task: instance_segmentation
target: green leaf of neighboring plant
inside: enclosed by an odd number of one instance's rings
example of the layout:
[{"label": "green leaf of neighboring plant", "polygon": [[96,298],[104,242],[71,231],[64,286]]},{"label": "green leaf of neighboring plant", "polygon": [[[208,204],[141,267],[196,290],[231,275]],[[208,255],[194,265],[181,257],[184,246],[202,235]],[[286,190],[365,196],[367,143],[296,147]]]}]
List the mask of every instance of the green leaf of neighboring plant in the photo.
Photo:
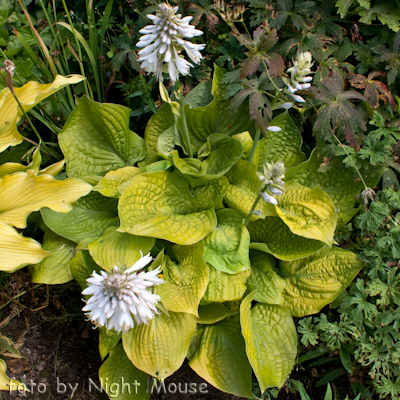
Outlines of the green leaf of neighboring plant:
[{"label": "green leaf of neighboring plant", "polygon": [[191,189],[192,195],[197,199],[198,203],[198,211],[202,211],[214,207],[216,210],[224,207],[222,201],[227,191],[229,186],[229,182],[225,176],[220,177],[220,178],[212,180],[208,184],[195,187]]},{"label": "green leaf of neighboring plant", "polygon": [[32,282],[36,283],[53,284],[60,284],[68,282],[73,279],[70,267],[70,263],[75,254],[76,243],[62,237],[49,230],[45,232],[43,243],[43,249],[52,253],[51,255],[33,267],[32,274]]},{"label": "green leaf of neighboring plant", "polygon": [[244,271],[249,268],[249,251],[250,237],[249,233],[244,225],[243,217],[238,211],[230,209],[223,209],[216,212],[217,220],[217,228],[203,239],[204,247],[204,260],[218,270],[228,273],[233,274]]},{"label": "green leaf of neighboring plant", "polygon": [[239,310],[231,310],[227,308],[221,303],[211,303],[204,306],[200,306],[198,311],[199,315],[198,324],[213,324],[220,321],[229,316],[239,313]]},{"label": "green leaf of neighboring plant", "polygon": [[49,175],[35,176],[33,169],[26,172],[19,172],[12,175],[8,175],[0,179],[0,221],[11,224],[18,228],[26,228],[26,219],[32,211],[36,211],[44,207],[50,208],[53,212],[68,213],[72,208],[72,203],[76,201],[82,196],[84,196],[91,191],[92,186],[78,179],[68,179],[60,181]]},{"label": "green leaf of neighboring plant", "polygon": [[147,236],[165,239],[178,244],[187,245],[198,242],[216,227],[216,218],[213,208],[208,209],[200,212],[196,212],[198,207],[196,199],[191,195],[187,181],[182,177],[175,173],[164,171],[141,174],[132,179],[122,194],[118,205],[121,224],[119,231],[143,236]]},{"label": "green leaf of neighboring plant", "polygon": [[99,351],[102,361],[118,343],[122,336],[122,334],[117,332],[113,330],[109,330],[103,326],[99,328]]},{"label": "green leaf of neighboring plant", "polygon": [[[338,220],[345,224],[359,211],[359,207],[354,208],[355,202],[355,196],[365,189],[362,182],[354,179],[354,171],[344,166],[339,157],[335,157],[332,161],[330,168],[325,172],[319,172],[319,167],[324,159],[318,157],[318,153],[315,149],[308,160],[297,166],[290,168],[286,174],[286,181],[297,182],[312,189],[318,187],[326,192],[335,204]],[[363,172],[363,177],[368,187],[375,187],[386,168],[372,168],[367,172]]]},{"label": "green leaf of neighboring plant", "polygon": [[239,315],[235,316],[229,317],[220,322],[210,325],[198,325],[196,333],[193,339],[188,353],[189,365],[197,374],[215,387],[222,391],[230,393],[236,396],[248,398],[253,398],[252,391],[252,370],[246,355],[244,340],[241,331]]},{"label": "green leaf of neighboring plant", "polygon": [[87,250],[77,250],[75,253],[74,258],[71,260],[70,267],[73,278],[76,280],[83,290],[88,286],[86,281],[90,276],[95,269],[99,273],[101,269],[93,260]]},{"label": "green leaf of neighboring plant", "polygon": [[254,153],[253,163],[256,164],[257,171],[262,171],[263,165],[267,162],[271,163],[272,162],[283,161],[286,167],[290,167],[304,161],[305,155],[300,150],[302,143],[302,138],[296,125],[296,124],[290,116],[288,111],[285,111],[270,122],[269,126],[279,126],[282,130],[278,132],[267,131],[266,137],[258,142],[255,154]]},{"label": "green leaf of neighboring plant", "polygon": [[7,367],[5,361],[2,359],[0,359],[0,390],[9,391],[7,392],[14,391],[29,391],[24,384],[18,381],[11,379],[6,375],[6,371]]},{"label": "green leaf of neighboring plant", "polygon": [[165,283],[154,288],[154,293],[158,294],[161,298],[163,303],[169,311],[178,312],[184,312],[198,316],[198,308],[200,300],[204,294],[208,283],[208,268],[203,259],[204,249],[202,243],[198,243],[190,246],[184,246],[176,245],[172,247],[172,255],[175,261],[172,261],[168,256],[166,264],[163,270],[163,278]]},{"label": "green leaf of neighboring plant", "polygon": [[152,394],[147,393],[147,374],[136,368],[129,359],[126,354],[122,345],[120,344],[112,350],[109,357],[99,369],[99,379],[104,385],[105,392],[108,394],[109,398],[116,398],[119,400],[148,400]]},{"label": "green leaf of neighboring plant", "polygon": [[319,188],[311,189],[296,183],[290,182],[285,184],[285,191],[282,196],[277,197],[278,205],[276,206],[276,211],[279,216],[294,234],[307,238],[321,241],[331,246],[333,242],[333,237],[336,226],[337,219],[333,202],[325,192]]},{"label": "green leaf of neighboring plant", "polygon": [[93,189],[93,191],[97,191],[103,195],[108,197],[119,198],[122,192],[130,180],[141,172],[139,168],[130,166],[116,170],[108,172]]},{"label": "green leaf of neighboring plant", "polygon": [[82,177],[92,175],[103,175],[107,172],[128,166],[132,166],[146,156],[146,145],[143,139],[129,129],[129,119],[131,110],[124,106],[108,103],[96,103],[85,96],[77,100],[77,105],[58,136],[61,149],[66,159],[67,173],[69,177]]},{"label": "green leaf of neighboring plant", "polygon": [[215,302],[222,302],[240,300],[247,289],[245,283],[250,274],[250,268],[244,271],[233,275],[217,270],[213,266],[208,264],[209,270],[209,283],[206,291],[200,302],[201,305],[206,305]]},{"label": "green leaf of neighboring plant", "polygon": [[11,339],[4,335],[0,334],[0,355],[6,357],[15,358],[19,359],[23,357],[22,356],[14,343]]},{"label": "green leaf of neighboring plant", "polygon": [[127,355],[134,365],[141,370],[158,379],[163,380],[173,374],[182,364],[188,351],[191,339],[195,332],[196,328],[196,317],[190,314],[170,312],[170,316],[163,314],[157,314],[146,324],[135,325],[135,327],[122,336],[122,340],[125,351]]},{"label": "green leaf of neighboring plant", "polygon": [[0,222],[0,271],[12,272],[29,264],[36,264],[42,261],[46,257],[48,257],[51,253],[45,251],[38,242],[30,238],[26,238],[17,232],[14,228],[7,224]]},{"label": "green leaf of neighboring plant", "polygon": [[275,258],[261,251],[252,250],[250,254],[251,268],[251,273],[246,283],[249,292],[257,291],[254,294],[254,300],[270,304],[276,304],[281,305],[283,302],[282,292],[286,285],[286,281],[277,274],[275,264]]},{"label": "green leaf of neighboring plant", "polygon": [[111,271],[114,266],[129,268],[144,255],[149,254],[155,243],[155,238],[136,236],[126,233],[116,231],[117,227],[110,227],[105,230],[100,238],[92,242],[88,246],[89,252],[95,262],[107,271]]},{"label": "green leaf of neighboring plant", "polygon": [[290,310],[292,314],[297,317],[301,317],[319,312],[324,306],[334,301],[339,294],[348,286],[358,273],[364,264],[362,261],[358,260],[357,255],[350,251],[335,247],[325,247],[308,257],[293,261],[280,261],[279,275],[286,280],[286,287],[283,292],[284,301],[283,306]]},{"label": "green leaf of neighboring plant", "polygon": [[119,221],[117,209],[117,200],[112,198],[105,197],[98,193],[94,192],[78,200],[74,205],[73,209],[67,214],[59,213],[46,208],[42,209],[41,212],[45,224],[53,231],[59,235],[64,237],[77,243],[86,238],[91,237],[95,238],[100,237],[107,227],[119,225]]},{"label": "green leaf of neighboring plant", "polygon": [[286,309],[278,305],[270,305],[262,303],[258,303],[251,309],[251,303],[254,298],[254,292],[248,295],[243,301],[240,308],[240,314],[242,331],[246,344],[246,353],[259,383],[262,394],[268,387],[282,387],[288,375],[292,369],[297,355],[297,332],[290,312]]}]

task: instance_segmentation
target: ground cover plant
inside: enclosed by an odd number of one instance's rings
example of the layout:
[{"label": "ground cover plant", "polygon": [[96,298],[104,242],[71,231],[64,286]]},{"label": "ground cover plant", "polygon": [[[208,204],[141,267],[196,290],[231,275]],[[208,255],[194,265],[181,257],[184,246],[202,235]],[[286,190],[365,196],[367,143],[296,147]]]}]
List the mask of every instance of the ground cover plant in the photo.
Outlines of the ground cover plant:
[{"label": "ground cover plant", "polygon": [[[218,390],[243,398],[271,398],[292,392],[304,399],[400,398],[399,368],[399,306],[398,157],[400,138],[397,109],[397,59],[400,40],[398,15],[380,2],[263,1],[170,3],[132,2],[63,2],[59,4],[5,1],[0,8],[0,46],[3,59],[0,99],[0,270],[9,275],[28,265],[34,284],[61,285],[75,279],[84,297],[83,312],[99,330],[100,379],[109,398],[150,399],[151,391],[176,372],[187,358],[189,367]],[[18,381],[9,381],[2,359],[0,390],[25,390]],[[5,338],[1,354],[19,356],[11,342]],[[121,392],[121,376],[125,382],[139,382],[126,393]],[[18,160],[24,155],[29,159],[23,164]]]}]

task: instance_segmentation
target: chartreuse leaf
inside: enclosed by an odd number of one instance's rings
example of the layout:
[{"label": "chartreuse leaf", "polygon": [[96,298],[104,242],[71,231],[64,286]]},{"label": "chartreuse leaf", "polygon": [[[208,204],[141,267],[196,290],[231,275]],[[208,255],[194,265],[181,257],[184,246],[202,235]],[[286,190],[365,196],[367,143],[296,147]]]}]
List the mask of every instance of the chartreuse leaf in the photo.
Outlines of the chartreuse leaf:
[{"label": "chartreuse leaf", "polygon": [[335,207],[331,199],[322,189],[318,188],[311,189],[305,186],[292,182],[285,183],[285,191],[282,196],[277,197],[278,205],[276,206],[276,211],[279,216],[294,234],[310,239],[322,241],[331,247],[333,241],[333,237],[336,226],[337,219],[335,211]]},{"label": "chartreuse leaf", "polygon": [[96,103],[85,96],[77,100],[77,105],[58,136],[61,149],[66,159],[67,173],[69,177],[81,177],[93,175],[104,175],[106,172],[128,166],[132,166],[146,156],[146,142],[134,132],[129,130],[129,121],[131,110],[124,106],[108,103]]},{"label": "chartreuse leaf", "polygon": [[30,169],[34,170],[36,175],[38,173],[40,166],[41,162],[41,158],[40,149],[38,146],[34,152],[31,163],[30,163],[26,166],[23,165],[19,163],[16,163],[10,162],[0,165],[0,178],[2,178],[7,175],[10,175],[16,172],[24,172]]},{"label": "chartreuse leaf", "polygon": [[208,283],[208,268],[203,259],[204,248],[201,242],[190,246],[184,246],[176,245],[172,247],[173,262],[168,256],[165,267],[163,269],[163,274],[164,284],[155,287],[154,292],[160,296],[164,305],[169,311],[178,312],[184,312],[198,316],[198,308],[200,300],[204,294]]},{"label": "chartreuse leaf", "polygon": [[38,263],[51,254],[42,249],[41,245],[33,239],[24,237],[13,228],[7,224],[0,222],[0,271],[12,272],[29,264],[34,264]]},{"label": "chartreuse leaf", "polygon": [[168,317],[166,314],[157,314],[146,324],[137,325],[122,336],[122,340],[125,351],[128,357],[137,368],[160,380],[164,380],[175,372],[182,364],[186,356],[192,338],[196,329],[196,317],[191,314],[170,312]]},{"label": "chartreuse leaf", "polygon": [[[226,175],[230,183],[228,190],[224,198],[225,203],[230,207],[240,212],[245,216],[247,216],[251,209],[258,194],[258,188],[262,185],[256,173],[256,166],[252,163],[240,159],[230,170]],[[251,219],[252,221],[260,218],[264,218],[268,216],[276,216],[275,207],[271,204],[261,200],[256,207],[261,210],[260,217],[253,215]]]},{"label": "chartreuse leaf", "polygon": [[71,259],[70,267],[73,278],[76,280],[83,290],[88,286],[86,279],[89,278],[93,271],[95,270],[99,273],[101,269],[93,260],[87,250],[77,250],[72,260]]},{"label": "chartreuse leaf", "polygon": [[60,284],[68,282],[73,279],[70,267],[70,262],[74,256],[76,245],[75,243],[56,234],[49,230],[45,232],[43,243],[43,249],[52,253],[51,255],[33,267],[32,274],[32,282],[36,283],[55,284]]},{"label": "chartreuse leaf", "polygon": [[161,172],[145,173],[137,176],[132,179],[122,194],[118,206],[121,223],[119,231],[137,235],[154,237],[185,245],[193,244],[199,241],[216,227],[216,219],[213,207],[196,213],[198,206],[196,199],[191,195],[187,181],[176,173],[163,171]]},{"label": "chartreuse leaf", "polygon": [[[0,93],[0,153],[10,146],[15,146],[22,142],[22,136],[17,129],[17,124],[23,115],[23,113],[13,95],[8,88],[4,88]],[[78,83],[85,79],[82,75],[72,75],[65,77],[57,75],[52,83],[48,84],[41,84],[35,81],[31,81],[19,88],[15,88],[15,94],[24,110],[28,111],[44,99],[66,86],[72,84]]]},{"label": "chartreuse leaf", "polygon": [[233,274],[244,271],[249,268],[249,251],[250,237],[249,233],[244,225],[243,217],[238,211],[230,209],[223,209],[216,212],[217,220],[217,226],[213,232],[206,236],[203,240],[205,252],[204,253],[204,260],[218,270],[228,273]]},{"label": "chartreuse leaf", "polygon": [[266,388],[273,387],[282,387],[295,362],[297,351],[297,332],[290,312],[282,306],[258,303],[251,308],[251,304],[254,297],[254,292],[248,295],[243,301],[240,308],[240,315],[242,331],[246,345],[246,353],[259,383],[262,393]]},{"label": "chartreuse leaf", "polygon": [[253,144],[253,140],[249,132],[247,131],[235,135],[232,137],[240,141],[242,145],[243,151],[241,158],[245,160],[247,160],[250,154]]},{"label": "chartreuse leaf", "polygon": [[[345,224],[359,211],[359,207],[354,208],[355,202],[355,196],[365,189],[364,184],[355,177],[353,169],[345,167],[338,156],[333,159],[329,169],[325,172],[320,172],[319,167],[323,161],[323,157],[318,157],[318,153],[315,149],[308,160],[301,164],[291,168],[287,171],[285,180],[299,183],[312,189],[319,187],[327,193],[335,205],[338,220]],[[366,171],[362,171],[363,178],[369,188],[375,187],[384,171],[383,167],[372,167]]]},{"label": "chartreuse leaf", "polygon": [[304,237],[293,234],[287,225],[278,217],[269,217],[252,222],[250,222],[247,228],[250,234],[251,241],[250,248],[257,249],[270,253],[275,257],[282,260],[293,260],[305,257],[316,252],[318,250],[325,246],[324,242],[316,240],[308,239]]},{"label": "chartreuse leaf", "polygon": [[88,249],[90,254],[95,262],[107,271],[111,271],[114,266],[129,268],[144,255],[149,254],[155,243],[155,239],[153,238],[132,235],[116,231],[117,227],[110,227],[105,230],[100,238],[88,244]]},{"label": "chartreuse leaf", "polygon": [[248,398],[254,398],[252,392],[252,370],[246,355],[244,340],[241,331],[239,315],[226,318],[222,321],[211,325],[198,325],[195,335],[192,340],[188,353],[189,365],[197,374],[215,387],[222,391],[227,392],[236,396]]},{"label": "chartreuse leaf", "polygon": [[78,200],[74,205],[73,209],[67,214],[59,213],[46,208],[42,209],[41,212],[45,224],[53,231],[59,235],[78,243],[82,240],[88,237],[97,238],[101,236],[105,229],[111,226],[117,226],[119,223],[117,208],[117,200],[105,197],[98,193],[94,192]]},{"label": "chartreuse leaf", "polygon": [[122,336],[122,334],[117,332],[113,330],[109,330],[103,326],[99,328],[99,351],[102,361],[118,343]]},{"label": "chartreuse leaf", "polygon": [[290,167],[298,164],[305,159],[305,155],[300,150],[302,143],[302,138],[295,123],[287,111],[286,111],[271,121],[270,125],[280,127],[282,131],[276,132],[268,131],[266,137],[258,142],[253,161],[256,165],[258,171],[262,171],[263,165],[267,162],[272,162],[283,161],[286,167]]},{"label": "chartreuse leaf", "polygon": [[319,312],[324,306],[332,302],[346,288],[359,272],[364,263],[358,259],[356,254],[338,247],[325,247],[308,257],[292,261],[280,261],[279,275],[286,280],[286,286],[283,292],[284,301],[283,306],[290,310],[293,316],[301,317]]},{"label": "chartreuse leaf", "polygon": [[122,345],[122,343],[112,349],[108,358],[100,368],[99,371],[99,377],[101,385],[109,397],[110,399],[115,398],[119,400],[148,400],[151,394],[147,392],[147,374],[136,368],[129,359],[126,354]]},{"label": "chartreuse leaf", "polygon": [[239,310],[231,310],[226,307],[221,303],[211,303],[204,306],[200,306],[198,311],[199,315],[198,324],[213,324],[220,321],[226,317],[239,313]]},{"label": "chartreuse leaf", "polygon": [[244,271],[233,275],[215,269],[212,265],[208,264],[209,270],[209,281],[206,292],[200,302],[201,305],[206,305],[210,303],[217,302],[217,303],[222,302],[240,300],[246,290],[246,286],[245,283],[250,274],[250,268]]},{"label": "chartreuse leaf", "polygon": [[139,168],[130,166],[127,166],[107,173],[93,189],[93,191],[97,191],[103,195],[108,197],[119,198],[122,192],[130,180],[141,172]]},{"label": "chartreuse leaf", "polygon": [[220,178],[212,180],[208,184],[195,187],[191,189],[192,195],[197,199],[198,203],[198,211],[205,210],[214,207],[216,210],[224,207],[222,200],[225,195],[227,191],[229,186],[229,182],[225,176],[220,177]]},{"label": "chartreuse leaf", "polygon": [[11,339],[4,335],[0,334],[0,356],[13,358],[16,359],[21,359],[22,357],[17,347]]},{"label": "chartreuse leaf", "polygon": [[92,186],[78,179],[68,179],[60,181],[49,175],[35,176],[33,169],[26,172],[20,172],[8,175],[0,179],[0,221],[11,224],[19,228],[26,228],[26,218],[31,212],[36,211],[43,207],[47,207],[55,211],[62,213],[68,213],[72,208],[71,204],[91,191]]},{"label": "chartreuse leaf", "polygon": [[6,375],[6,371],[7,367],[5,361],[2,359],[0,359],[0,390],[9,391],[29,391],[24,384],[18,381],[11,379]]},{"label": "chartreuse leaf", "polygon": [[252,250],[250,254],[251,268],[251,274],[246,283],[249,293],[254,291],[254,300],[270,304],[276,304],[281,305],[283,302],[282,292],[286,285],[286,281],[277,274],[275,264],[275,258],[261,251],[256,250]]}]

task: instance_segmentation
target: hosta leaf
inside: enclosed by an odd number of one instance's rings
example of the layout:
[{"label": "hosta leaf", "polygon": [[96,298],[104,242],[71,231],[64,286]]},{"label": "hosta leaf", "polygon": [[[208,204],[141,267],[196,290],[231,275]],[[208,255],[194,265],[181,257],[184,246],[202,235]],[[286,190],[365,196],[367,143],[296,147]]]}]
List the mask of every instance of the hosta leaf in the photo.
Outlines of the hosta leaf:
[{"label": "hosta leaf", "polygon": [[164,171],[141,174],[132,179],[121,196],[118,207],[121,220],[119,231],[143,236],[147,236],[165,239],[178,244],[187,245],[195,243],[199,241],[216,227],[216,218],[213,208],[197,212],[197,200],[191,195],[187,181],[182,177],[175,173]]},{"label": "hosta leaf", "polygon": [[240,141],[242,145],[243,151],[241,158],[245,160],[247,160],[252,148],[253,144],[253,140],[249,132],[247,131],[235,135],[232,137]]},{"label": "hosta leaf", "polygon": [[277,198],[278,204],[276,207],[276,211],[279,216],[294,234],[310,239],[319,240],[331,246],[333,241],[333,237],[336,226],[337,219],[333,202],[327,194],[319,188],[311,189],[296,183],[290,182],[285,184],[285,193]]},{"label": "hosta leaf", "polygon": [[72,260],[71,259],[70,267],[73,278],[78,282],[82,289],[85,289],[88,285],[85,279],[89,278],[93,271],[96,270],[99,274],[100,268],[93,260],[87,250],[77,250]]},{"label": "hosta leaf", "polygon": [[293,260],[307,256],[315,252],[325,246],[324,242],[316,240],[308,239],[304,237],[293,234],[285,223],[278,217],[267,217],[266,219],[250,222],[247,228],[250,234],[251,241],[250,248],[262,250],[271,254],[278,259],[287,260]]},{"label": "hosta leaf", "polygon": [[117,227],[109,227],[104,232],[100,238],[92,242],[88,246],[89,252],[95,262],[107,271],[111,271],[114,266],[129,268],[144,255],[149,254],[155,243],[155,238],[136,236],[116,231]]},{"label": "hosta leaf", "polygon": [[248,398],[253,398],[252,391],[252,372],[251,367],[246,355],[244,340],[241,331],[239,316],[229,317],[220,322],[210,325],[198,325],[195,336],[194,335],[188,355],[189,365],[198,375],[220,390],[236,396]]},{"label": "hosta leaf", "polygon": [[86,95],[77,100],[77,105],[58,136],[61,149],[66,159],[67,173],[69,177],[82,177],[92,175],[104,175],[106,172],[128,166],[132,166],[146,156],[146,145],[143,139],[129,129],[130,109],[120,105],[108,103],[98,103],[90,100]]},{"label": "hosta leaf", "polygon": [[229,182],[225,176],[220,177],[220,178],[212,180],[208,184],[195,187],[191,189],[192,195],[197,199],[198,203],[198,211],[206,210],[213,207],[217,210],[224,207],[222,201],[227,191],[229,186]]},{"label": "hosta leaf", "polygon": [[261,251],[252,250],[250,254],[251,266],[251,274],[246,283],[249,293],[254,291],[254,300],[270,304],[276,304],[281,305],[283,302],[282,292],[286,285],[286,281],[278,275],[276,271],[276,266],[275,258]]},{"label": "hosta leaf", "polygon": [[[363,183],[355,179],[353,170],[345,167],[339,157],[333,159],[330,168],[325,173],[318,170],[320,165],[323,161],[322,156],[320,159],[315,149],[308,160],[297,166],[290,168],[286,174],[286,181],[297,182],[312,189],[319,187],[327,193],[334,203],[338,219],[345,225],[359,210],[359,208],[354,208],[355,202],[355,196],[365,189]],[[363,178],[368,187],[373,188],[378,182],[385,168],[371,168],[363,174]]]},{"label": "hosta leaf", "polygon": [[[228,190],[224,198],[225,203],[230,207],[240,212],[246,217],[249,213],[258,194],[257,189],[262,185],[256,173],[256,166],[252,163],[240,159],[230,170],[226,175],[230,183]],[[253,215],[251,220],[255,220],[259,218],[264,218],[268,216],[276,216],[275,207],[271,204],[261,200],[256,207],[262,211],[260,217]]]},{"label": "hosta leaf", "polygon": [[357,259],[357,255],[349,251],[336,247],[325,247],[308,257],[293,261],[280,261],[279,275],[286,280],[286,286],[283,292],[284,301],[283,306],[290,310],[292,314],[297,317],[301,317],[319,312],[324,306],[332,302],[350,283],[355,277],[363,266],[363,262]]},{"label": "hosta leaf", "polygon": [[220,321],[229,316],[239,313],[239,310],[231,310],[226,307],[221,303],[211,303],[204,306],[200,306],[198,311],[199,315],[198,324],[213,324]]},{"label": "hosta leaf", "polygon": [[18,390],[18,392],[29,391],[24,384],[20,382],[13,379],[10,379],[6,374],[6,368],[7,370],[6,362],[2,359],[0,359],[0,390],[9,392]]},{"label": "hosta leaf", "polygon": [[108,197],[119,198],[122,192],[125,188],[128,183],[132,178],[140,173],[140,169],[136,167],[129,166],[122,168],[107,173],[93,189],[93,191],[97,191],[103,195]]},{"label": "hosta leaf", "polygon": [[182,364],[188,351],[191,339],[196,329],[196,317],[190,314],[170,312],[170,316],[163,314],[158,314],[147,324],[143,324],[137,325],[122,336],[122,340],[125,351],[128,357],[137,368],[160,380],[164,380],[175,372]]},{"label": "hosta leaf", "polygon": [[249,233],[244,225],[243,216],[235,210],[229,209],[223,209],[216,212],[217,220],[217,228],[203,239],[204,247],[204,260],[218,270],[232,274],[236,274],[249,268],[249,251],[250,237]]},{"label": "hosta leaf", "polygon": [[163,303],[169,311],[178,312],[184,312],[198,316],[198,308],[200,300],[204,294],[208,283],[208,268],[203,259],[204,249],[202,243],[189,246],[174,245],[172,249],[174,262],[168,256],[166,265],[163,269],[163,274],[164,284],[155,287],[154,292],[160,296]]},{"label": "hosta leaf", "polygon": [[[22,137],[17,128],[17,124],[23,115],[23,113],[11,92],[8,88],[4,88],[0,93],[0,152],[4,151],[7,147],[17,145],[23,141]],[[53,94],[65,86],[78,83],[85,79],[82,75],[72,75],[65,77],[57,75],[54,81],[49,84],[41,84],[35,81],[31,81],[19,88],[14,88],[16,96],[25,111],[29,110],[39,103],[44,99]]]},{"label": "hosta leaf", "polygon": [[36,175],[39,170],[41,162],[41,158],[40,149],[39,146],[35,151],[33,155],[31,163],[30,163],[26,166],[19,163],[8,162],[1,165],[0,166],[0,178],[2,178],[7,175],[10,175],[16,172],[24,172],[30,169],[34,170]]},{"label": "hosta leaf", "polygon": [[[117,332],[113,330],[109,330],[103,326],[99,328],[99,351],[101,359],[103,360],[118,343],[122,336],[122,334]],[[130,360],[129,363],[131,363]]]},{"label": "hosta leaf", "polygon": [[163,132],[161,134],[158,138],[157,143],[157,149],[158,153],[167,155],[173,150],[174,150],[177,139],[177,131],[175,125],[172,125],[167,129]]},{"label": "hosta leaf", "polygon": [[270,126],[279,126],[282,130],[278,132],[267,131],[266,137],[258,142],[253,161],[256,166],[258,171],[262,171],[262,166],[267,162],[271,163],[272,162],[283,161],[286,167],[290,167],[304,161],[305,156],[300,150],[302,143],[302,138],[295,123],[287,111],[285,111],[270,122]]},{"label": "hosta leaf", "polygon": [[26,218],[31,212],[39,210],[43,207],[47,207],[55,211],[62,213],[68,213],[72,208],[71,204],[91,191],[92,186],[78,179],[68,179],[61,181],[57,180],[49,175],[35,176],[33,169],[26,172],[19,172],[12,175],[8,175],[0,179],[0,221],[8,223],[19,228],[26,228]]},{"label": "hosta leaf", "polygon": [[258,303],[251,308],[251,303],[253,299],[253,293],[250,293],[243,301],[240,308],[240,314],[242,331],[246,344],[246,353],[259,383],[262,393],[266,388],[273,387],[282,387],[288,375],[292,369],[297,355],[297,332],[290,312],[282,306]]},{"label": "hosta leaf", "polygon": [[42,249],[41,245],[33,239],[24,237],[13,228],[7,224],[0,222],[0,271],[12,272],[29,264],[34,264],[38,263],[51,254]]},{"label": "hosta leaf", "polygon": [[65,283],[73,279],[70,267],[70,263],[75,253],[76,244],[75,243],[57,235],[53,231],[47,230],[44,236],[43,245],[43,249],[52,253],[51,255],[33,267],[32,274],[32,282],[36,283],[55,284],[60,284]]},{"label": "hosta leaf", "polygon": [[206,292],[200,302],[201,305],[206,305],[215,302],[222,302],[240,300],[246,290],[246,286],[245,283],[250,274],[250,268],[244,271],[233,275],[215,269],[212,265],[208,265],[209,269],[209,281]]},{"label": "hosta leaf", "polygon": [[45,224],[53,231],[59,235],[64,237],[77,243],[86,238],[91,237],[95,238],[100,237],[106,228],[119,225],[119,221],[117,209],[117,199],[108,198],[94,192],[78,200],[74,205],[73,210],[66,214],[53,211],[47,208],[42,209],[41,212]]},{"label": "hosta leaf", "polygon": [[119,400],[148,400],[151,394],[147,392],[147,374],[136,368],[129,359],[126,354],[122,345],[117,345],[111,352],[109,357],[99,369],[99,378],[101,383],[103,383],[105,391],[108,394],[109,398],[116,398]]}]

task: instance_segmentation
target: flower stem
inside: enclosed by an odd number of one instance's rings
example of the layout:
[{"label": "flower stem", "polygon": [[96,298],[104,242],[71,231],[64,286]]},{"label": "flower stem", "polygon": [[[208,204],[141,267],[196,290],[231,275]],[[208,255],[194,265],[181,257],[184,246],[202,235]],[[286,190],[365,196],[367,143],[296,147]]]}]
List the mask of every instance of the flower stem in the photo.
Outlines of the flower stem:
[{"label": "flower stem", "polygon": [[275,88],[277,92],[278,91],[279,93],[279,89],[273,80],[270,74],[267,66],[264,60],[262,58],[262,62],[264,66],[266,73],[269,79]]},{"label": "flower stem", "polygon": [[261,131],[259,130],[261,129],[257,129],[255,133],[253,144],[247,161],[252,162],[256,149],[258,141],[259,141]]},{"label": "flower stem", "polygon": [[181,93],[178,97],[178,102],[179,100],[181,118],[183,127],[186,144],[188,149],[190,159],[191,158],[193,158],[193,153],[191,145],[190,137],[187,124],[185,113],[184,111],[183,96]]},{"label": "flower stem", "polygon": [[259,202],[262,197],[261,192],[262,192],[267,189],[268,185],[267,183],[260,191],[260,192],[256,198],[250,211],[244,223],[244,226],[247,227],[248,223],[249,223],[254,212]]}]

